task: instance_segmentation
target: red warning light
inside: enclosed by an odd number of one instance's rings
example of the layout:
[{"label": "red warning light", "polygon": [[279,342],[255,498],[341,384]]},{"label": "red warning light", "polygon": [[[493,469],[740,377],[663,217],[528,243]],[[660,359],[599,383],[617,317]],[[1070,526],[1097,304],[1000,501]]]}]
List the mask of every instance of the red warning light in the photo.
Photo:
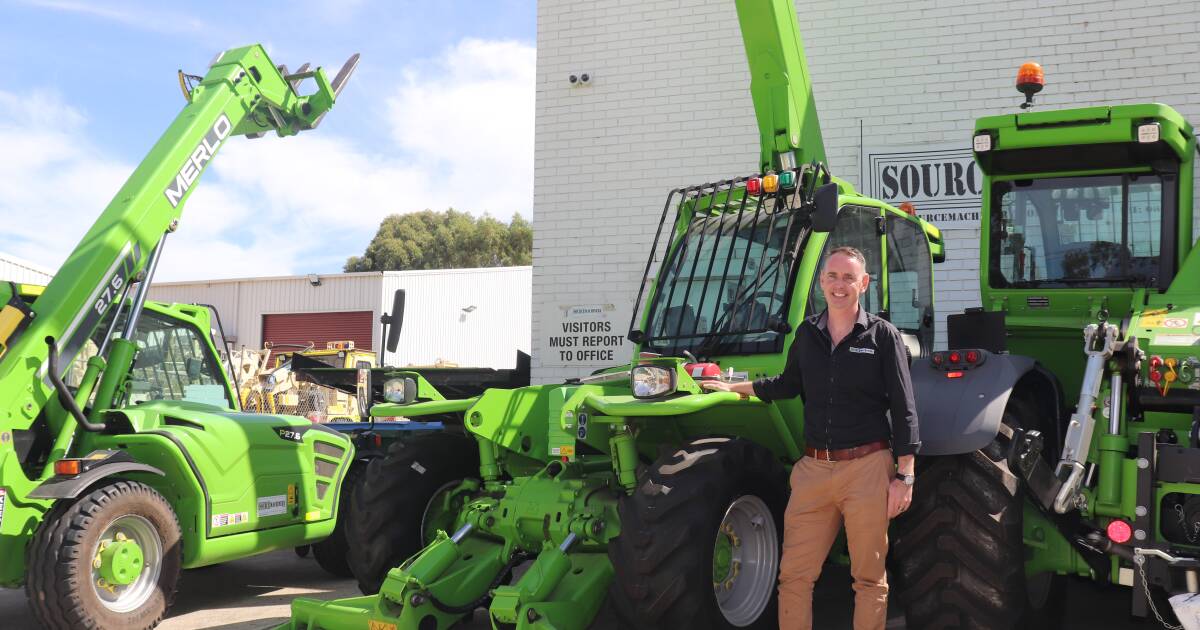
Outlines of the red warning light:
[{"label": "red warning light", "polygon": [[1132,529],[1129,524],[1122,520],[1113,520],[1108,525],[1106,529],[1107,536],[1114,542],[1120,544],[1127,542],[1132,537]]},{"label": "red warning light", "polygon": [[753,196],[757,196],[761,194],[762,188],[762,180],[759,178],[752,178],[746,181],[746,187],[747,193]]},{"label": "red warning light", "polygon": [[935,366],[941,366],[944,362],[945,359],[943,353],[935,352],[931,358],[932,364]]},{"label": "red warning light", "polygon": [[958,364],[961,360],[961,356],[959,352],[955,351],[949,354],[949,362]]},{"label": "red warning light", "polygon": [[967,363],[972,364],[976,363],[980,360],[980,355],[978,351],[970,350],[965,353],[965,358]]},{"label": "red warning light", "polygon": [[959,371],[950,371],[952,372],[947,372],[946,377],[952,379],[962,378],[965,372]]},{"label": "red warning light", "polygon": [[1044,71],[1042,67],[1039,63],[1030,61],[1023,64],[1018,71],[1016,83],[1017,89],[1024,93],[1028,90],[1034,93],[1040,91],[1044,86],[1045,82]]}]

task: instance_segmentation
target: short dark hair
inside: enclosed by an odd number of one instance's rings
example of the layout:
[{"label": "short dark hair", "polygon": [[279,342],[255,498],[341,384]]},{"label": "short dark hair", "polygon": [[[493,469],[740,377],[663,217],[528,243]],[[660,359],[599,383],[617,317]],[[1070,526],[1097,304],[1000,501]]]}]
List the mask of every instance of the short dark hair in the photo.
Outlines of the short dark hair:
[{"label": "short dark hair", "polygon": [[827,262],[834,254],[841,254],[856,260],[861,264],[865,272],[867,269],[867,262],[864,254],[859,249],[849,246],[838,246],[829,251],[825,258]]}]

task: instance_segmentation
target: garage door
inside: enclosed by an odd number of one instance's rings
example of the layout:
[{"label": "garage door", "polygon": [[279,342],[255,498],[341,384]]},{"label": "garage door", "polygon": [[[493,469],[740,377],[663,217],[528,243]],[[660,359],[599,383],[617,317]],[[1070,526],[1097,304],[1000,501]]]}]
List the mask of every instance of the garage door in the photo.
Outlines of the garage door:
[{"label": "garage door", "polygon": [[263,341],[277,346],[281,344],[297,344],[306,345],[313,342],[317,348],[324,348],[326,342],[352,340],[357,348],[368,349],[372,347],[373,318],[371,311],[302,313],[284,314],[263,314]]}]

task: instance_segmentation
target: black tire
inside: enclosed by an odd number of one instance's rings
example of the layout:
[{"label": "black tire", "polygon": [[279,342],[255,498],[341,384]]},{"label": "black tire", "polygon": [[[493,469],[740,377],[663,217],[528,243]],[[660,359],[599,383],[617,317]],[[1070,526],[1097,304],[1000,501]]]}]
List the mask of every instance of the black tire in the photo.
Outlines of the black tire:
[{"label": "black tire", "polygon": [[302,558],[306,558],[310,553],[311,549],[311,545],[302,545],[294,548],[294,551],[298,557]]},{"label": "black tire", "polygon": [[[615,571],[608,602],[626,627],[700,630],[733,628],[720,609],[714,591],[714,546],[724,514],[738,498],[750,495],[760,498],[770,511],[781,548],[787,493],[787,473],[769,450],[743,438],[699,438],[670,454],[664,455],[641,477],[634,495],[621,498],[618,506],[622,534],[609,543],[609,556]],[[778,606],[774,575],[766,608],[744,628],[777,628]]]},{"label": "black tire", "polygon": [[356,463],[351,466],[342,484],[337,519],[334,529],[330,536],[312,545],[312,554],[320,567],[334,576],[351,579],[354,575],[350,568],[348,556],[349,552],[348,523],[352,514],[352,497],[356,488],[361,482],[365,465]]},{"label": "black tire", "polygon": [[[181,568],[181,550],[180,531],[176,517],[169,503],[155,490],[141,483],[129,481],[118,481],[94,489],[74,501],[60,501],[51,510],[43,521],[27,551],[28,574],[25,590],[35,617],[42,626],[51,630],[104,629],[140,630],[152,628],[158,624],[174,600]],[[117,519],[139,517],[148,523],[161,542],[160,572],[156,581],[147,583],[148,595],[142,603],[128,612],[117,612],[105,606],[93,585],[92,564],[101,536]]]},{"label": "black tire", "polygon": [[427,543],[422,538],[422,523],[427,506],[436,493],[448,484],[479,476],[478,446],[472,437],[448,433],[430,433],[392,444],[385,456],[373,459],[365,469],[362,482],[352,496],[352,509],[347,531],[353,544],[349,545],[349,566],[364,595],[377,593],[388,571],[418,552]]},{"label": "black tire", "polygon": [[[986,448],[966,455],[918,458],[917,480],[911,510],[896,519],[892,528],[892,571],[908,627],[932,630],[966,628],[993,630],[1057,628],[1066,581],[1060,576],[1027,581],[1024,571],[1025,551],[1022,535],[1024,493],[1017,477],[1010,472],[1005,459],[1009,440],[1002,434]],[[1031,404],[1014,396],[1005,410],[1003,422],[1011,427],[1031,426],[1035,416]]]}]

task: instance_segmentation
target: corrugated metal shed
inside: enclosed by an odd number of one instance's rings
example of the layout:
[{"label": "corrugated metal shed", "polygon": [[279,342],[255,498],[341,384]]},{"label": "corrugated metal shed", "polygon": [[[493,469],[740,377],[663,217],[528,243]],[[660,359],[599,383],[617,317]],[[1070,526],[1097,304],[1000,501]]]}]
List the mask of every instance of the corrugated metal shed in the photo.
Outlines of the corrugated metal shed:
[{"label": "corrugated metal shed", "polygon": [[378,351],[382,344],[378,322],[380,314],[391,310],[393,292],[402,287],[406,292],[405,319],[398,352],[385,358],[389,365],[424,365],[444,360],[471,367],[513,368],[517,350],[530,351],[532,267],[508,267],[500,268],[358,273],[164,283],[155,283],[149,296],[156,301],[212,304],[220,311],[226,335],[236,339],[236,346],[261,347],[263,316],[268,314],[349,311],[371,311],[374,324],[373,349]]},{"label": "corrugated metal shed", "polygon": [[35,284],[47,284],[53,276],[53,272],[40,266],[0,251],[0,281],[8,281]]}]

